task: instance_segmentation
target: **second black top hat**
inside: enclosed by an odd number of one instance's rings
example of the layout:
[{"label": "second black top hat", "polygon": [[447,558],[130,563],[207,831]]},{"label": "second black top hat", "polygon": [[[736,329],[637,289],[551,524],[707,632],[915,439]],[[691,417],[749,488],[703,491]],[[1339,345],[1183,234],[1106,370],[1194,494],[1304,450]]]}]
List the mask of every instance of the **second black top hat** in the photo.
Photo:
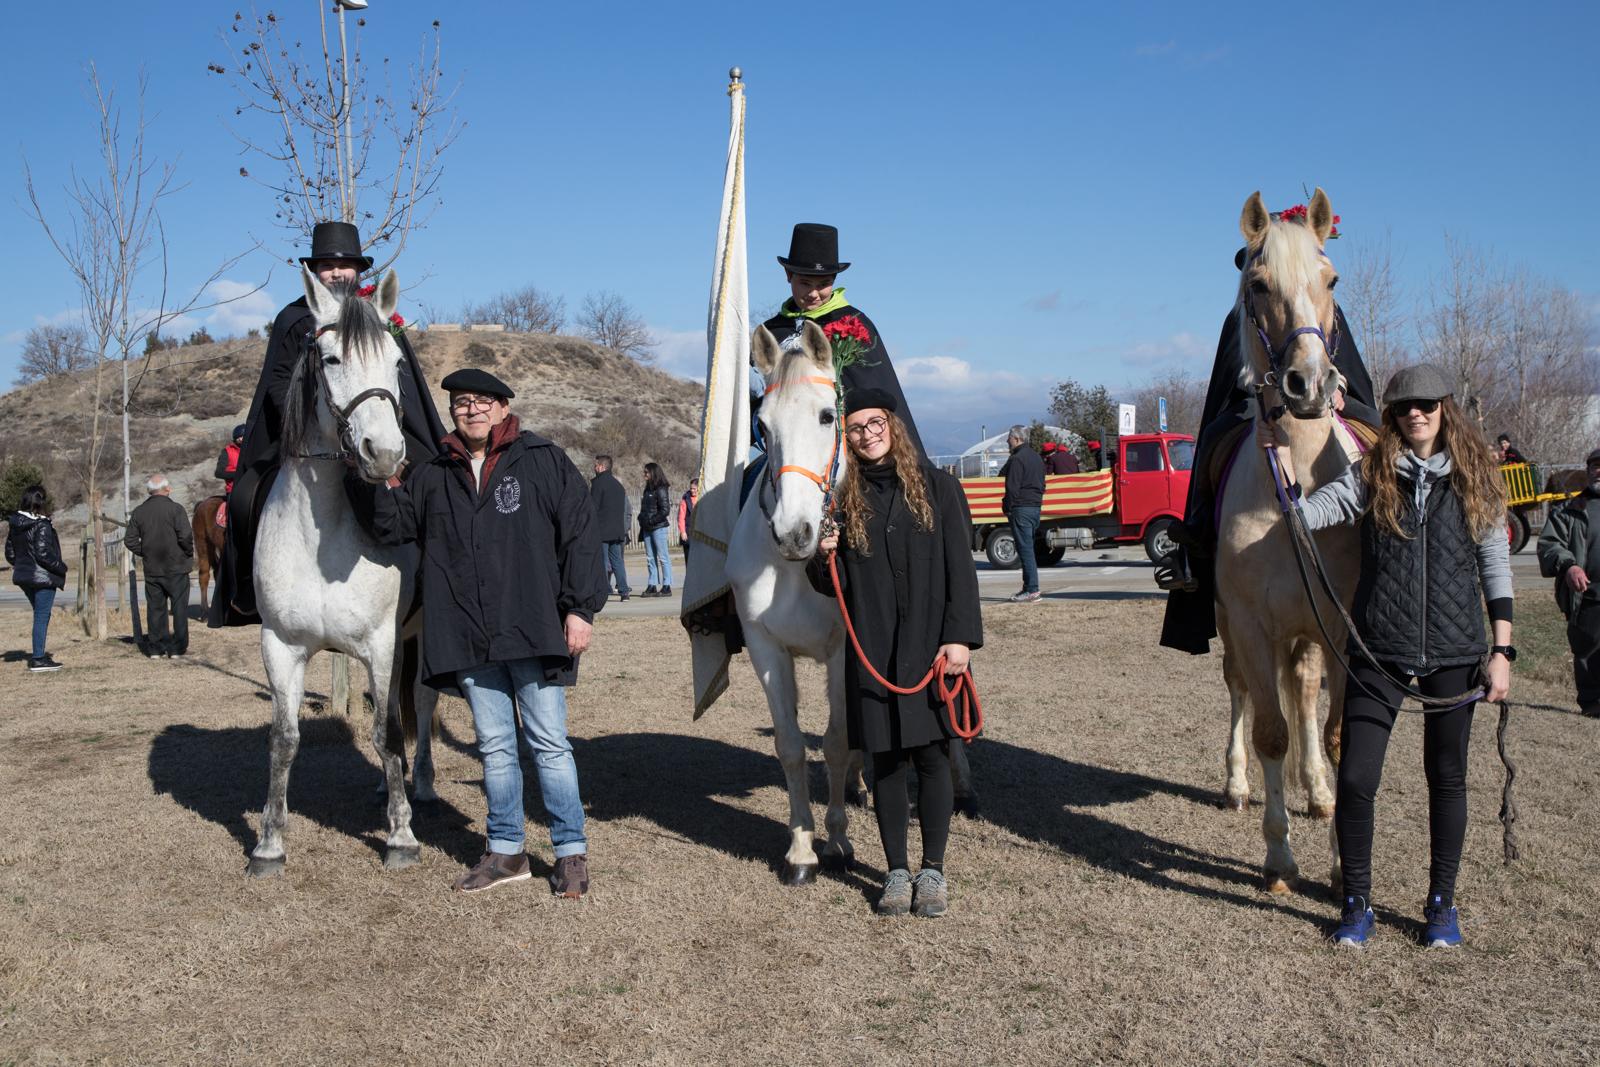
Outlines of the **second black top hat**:
[{"label": "second black top hat", "polygon": [[788,257],[778,256],[777,261],[789,271],[799,275],[814,276],[836,275],[847,269],[851,263],[838,261],[838,228],[827,224],[799,223],[794,226]]}]

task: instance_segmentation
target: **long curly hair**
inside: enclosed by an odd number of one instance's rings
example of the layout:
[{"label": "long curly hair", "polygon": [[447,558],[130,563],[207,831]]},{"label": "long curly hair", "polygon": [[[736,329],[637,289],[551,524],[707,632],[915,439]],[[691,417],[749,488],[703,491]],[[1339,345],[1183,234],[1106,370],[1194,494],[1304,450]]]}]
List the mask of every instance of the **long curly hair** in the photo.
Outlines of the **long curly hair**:
[{"label": "long curly hair", "polygon": [[[891,435],[890,456],[901,484],[905,501],[917,528],[925,531],[933,529],[933,512],[929,502],[919,454],[902,420],[894,413],[885,411]],[[864,492],[860,461],[853,456],[844,477],[835,492],[835,506],[840,518],[844,542],[865,557],[871,554],[865,523],[873,514]]]},{"label": "long curly hair", "polygon": [[[1504,523],[1505,500],[1504,483],[1482,432],[1472,423],[1451,396],[1440,401],[1441,423],[1438,446],[1452,457],[1451,485],[1463,505],[1469,530],[1474,540],[1482,540],[1490,530]],[[1362,465],[1362,475],[1367,490],[1368,510],[1382,532],[1405,540],[1412,536],[1402,528],[1402,492],[1395,462],[1401,450],[1408,447],[1396,416],[1388,406],[1382,413],[1382,430],[1373,449]]]}]

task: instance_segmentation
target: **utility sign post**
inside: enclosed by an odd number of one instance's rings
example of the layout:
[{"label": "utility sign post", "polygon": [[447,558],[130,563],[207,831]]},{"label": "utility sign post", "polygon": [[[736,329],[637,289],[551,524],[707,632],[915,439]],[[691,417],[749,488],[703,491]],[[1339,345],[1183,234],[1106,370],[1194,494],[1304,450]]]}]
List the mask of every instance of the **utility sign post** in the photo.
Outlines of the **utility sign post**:
[{"label": "utility sign post", "polygon": [[1164,433],[1168,431],[1167,399],[1163,396],[1158,398],[1158,427],[1159,431]]},{"label": "utility sign post", "polygon": [[1130,435],[1136,433],[1136,405],[1121,402],[1118,406],[1118,429],[1119,435]]}]

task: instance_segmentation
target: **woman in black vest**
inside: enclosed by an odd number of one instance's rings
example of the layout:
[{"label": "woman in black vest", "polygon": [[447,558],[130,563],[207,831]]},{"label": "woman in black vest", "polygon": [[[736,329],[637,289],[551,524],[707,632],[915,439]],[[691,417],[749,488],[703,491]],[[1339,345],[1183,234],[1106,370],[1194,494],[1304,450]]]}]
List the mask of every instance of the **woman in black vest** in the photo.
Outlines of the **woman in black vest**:
[{"label": "woman in black vest", "polygon": [[[983,644],[976,574],[968,541],[971,522],[964,495],[956,479],[925,464],[888,391],[869,387],[847,391],[845,433],[851,461],[835,493],[839,530],[825,533],[808,574],[814,586],[826,595],[834,594],[826,563],[837,549],[841,588],[863,651],[882,676],[899,685],[913,685],[942,653],[949,676],[967,671],[970,650]],[[898,696],[876,683],[847,648],[845,678],[849,745],[872,754],[875,811],[889,871],[876,910],[883,915],[939,916],[947,909],[948,890],[943,869],[953,804],[953,787],[948,746],[953,735],[935,682],[916,694]],[[914,882],[910,874],[907,843],[909,820],[908,773],[916,766],[923,864]]]},{"label": "woman in black vest", "polygon": [[[1359,467],[1311,494],[1302,504],[1312,530],[1352,521],[1361,529],[1361,571],[1352,616],[1377,664],[1351,651],[1352,672],[1346,684],[1335,821],[1343,868],[1344,908],[1333,940],[1344,945],[1363,946],[1375,922],[1370,903],[1374,799],[1402,691],[1391,679],[1407,679],[1428,696],[1461,695],[1485,683],[1489,702],[1503,700],[1509,689],[1513,598],[1501,479],[1486,441],[1454,402],[1446,375],[1426,363],[1399,371],[1386,389],[1381,435]],[[1429,790],[1431,860],[1423,942],[1432,948],[1460,945],[1461,937],[1453,896],[1466,827],[1466,759],[1474,700],[1424,717],[1424,761]],[[1279,450],[1286,478],[1294,479],[1287,448]],[[1492,648],[1482,625],[1485,604],[1493,631]],[[1260,432],[1262,443],[1277,444],[1273,428]]]}]

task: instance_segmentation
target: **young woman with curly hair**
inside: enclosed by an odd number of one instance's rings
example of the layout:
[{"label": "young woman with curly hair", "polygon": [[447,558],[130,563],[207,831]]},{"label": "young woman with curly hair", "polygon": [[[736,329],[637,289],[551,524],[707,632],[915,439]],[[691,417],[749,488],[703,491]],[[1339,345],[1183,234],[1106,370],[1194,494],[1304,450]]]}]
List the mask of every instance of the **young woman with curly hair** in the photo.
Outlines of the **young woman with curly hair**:
[{"label": "young woman with curly hair", "polygon": [[[834,594],[826,563],[837,552],[841,588],[863,650],[881,675],[899,685],[915,684],[942,653],[948,675],[967,671],[970,651],[983,643],[977,579],[969,544],[970,517],[962,490],[954,478],[923,463],[889,392],[862,387],[845,393],[845,438],[850,460],[833,499],[839,530],[824,533],[809,573],[814,586],[828,596]],[[953,735],[934,683],[914,695],[895,695],[873,680],[851,649],[846,652],[845,684],[850,747],[871,753],[875,812],[889,870],[876,909],[882,915],[943,915],[949,900],[943,864],[954,802],[949,746]],[[919,782],[918,811],[922,842],[921,870],[913,880],[908,861],[908,775],[914,765]]]},{"label": "young woman with curly hair", "polygon": [[[1513,594],[1504,516],[1504,489],[1486,440],[1453,400],[1446,374],[1425,363],[1398,372],[1385,391],[1381,433],[1372,451],[1340,479],[1318,489],[1302,502],[1308,526],[1313,529],[1354,522],[1361,530],[1361,569],[1352,616],[1376,664],[1350,647],[1351,674],[1345,692],[1335,823],[1343,868],[1344,908],[1333,940],[1353,947],[1363,945],[1372,931],[1371,866],[1375,795],[1402,691],[1391,679],[1406,679],[1428,696],[1451,696],[1484,685],[1489,702],[1501,701],[1509,691]],[[1467,821],[1466,761],[1474,701],[1424,716],[1424,765],[1428,784],[1431,863],[1423,942],[1432,948],[1461,944],[1454,893]],[[1287,478],[1294,479],[1286,448],[1278,452]],[[1271,427],[1259,432],[1263,445],[1277,443]],[[1492,646],[1484,630],[1485,606],[1492,630]]]}]

